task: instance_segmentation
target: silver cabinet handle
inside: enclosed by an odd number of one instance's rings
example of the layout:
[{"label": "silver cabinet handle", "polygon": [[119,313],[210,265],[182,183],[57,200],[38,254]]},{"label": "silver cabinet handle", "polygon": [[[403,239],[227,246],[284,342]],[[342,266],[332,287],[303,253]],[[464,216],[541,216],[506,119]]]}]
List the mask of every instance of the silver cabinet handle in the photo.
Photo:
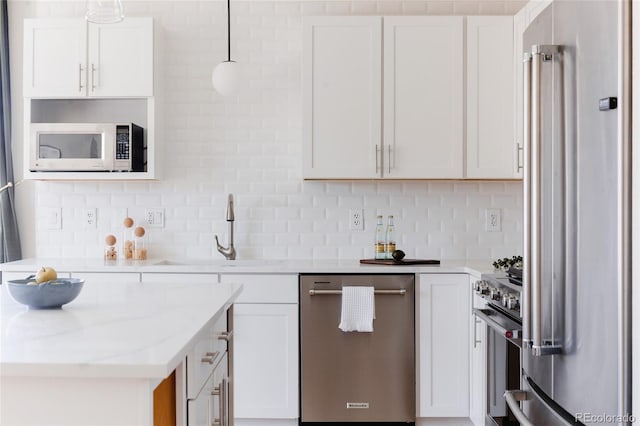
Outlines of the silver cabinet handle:
[{"label": "silver cabinet handle", "polygon": [[222,420],[223,426],[229,426],[228,409],[228,394],[227,381],[224,376],[221,383],[220,410],[220,415]]},{"label": "silver cabinet handle", "polygon": [[388,164],[388,172],[390,175],[391,171],[391,145],[388,145],[388,160],[387,158]]},{"label": "silver cabinet handle", "polygon": [[508,390],[504,393],[504,397],[511,411],[518,421],[521,426],[535,426],[526,416],[521,409],[519,402],[524,401],[529,399],[527,392],[520,390]]},{"label": "silver cabinet handle", "polygon": [[227,331],[229,332],[224,332],[220,333],[217,337],[218,340],[224,340],[227,342],[231,341],[233,337],[233,331]]},{"label": "silver cabinet handle", "polygon": [[95,91],[96,86],[95,81],[95,74],[96,68],[94,64],[92,62],[91,67],[91,76],[92,92]]},{"label": "silver cabinet handle", "polygon": [[82,92],[84,85],[83,87],[82,80],[83,68],[81,62],[79,65],[79,74],[78,72],[79,78],[79,92]]},{"label": "silver cabinet handle", "polygon": [[477,345],[477,344],[482,343],[482,341],[477,339],[477,325],[481,323],[476,317],[474,317],[473,334],[473,348],[476,349]]},{"label": "silver cabinet handle", "polygon": [[523,150],[524,152],[524,148],[520,143],[516,143],[516,173],[517,173],[524,168],[520,161],[521,154],[520,154]]},{"label": "silver cabinet handle", "polygon": [[375,147],[375,152],[376,156],[375,161],[375,168],[376,166],[375,173],[378,174],[379,172],[380,167],[379,153],[381,149],[380,148],[378,144],[376,144]]},{"label": "silver cabinet handle", "polygon": [[530,206],[530,238],[529,243],[531,247],[529,269],[531,300],[531,317],[532,347],[534,355],[549,355],[561,353],[561,346],[553,344],[544,344],[542,336],[542,248],[540,239],[542,235],[541,210],[542,206],[541,189],[542,182],[541,178],[542,118],[541,86],[542,72],[542,63],[553,59],[553,55],[559,52],[559,45],[533,45],[531,53],[532,58],[531,81],[532,106],[531,111],[531,147]]},{"label": "silver cabinet handle", "polygon": [[204,363],[213,364],[219,353],[220,352],[214,351],[216,352],[206,352],[204,357],[201,358],[201,362]]}]

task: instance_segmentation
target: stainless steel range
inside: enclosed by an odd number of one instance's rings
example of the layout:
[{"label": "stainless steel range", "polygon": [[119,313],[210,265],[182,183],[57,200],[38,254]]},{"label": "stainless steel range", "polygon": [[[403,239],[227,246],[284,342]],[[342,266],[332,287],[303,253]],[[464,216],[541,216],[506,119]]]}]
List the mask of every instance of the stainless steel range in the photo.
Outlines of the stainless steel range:
[{"label": "stainless steel range", "polygon": [[475,293],[486,302],[484,308],[477,308],[473,309],[475,317],[487,324],[487,351],[486,355],[487,387],[487,404],[485,414],[485,425],[519,425],[514,414],[510,410],[503,397],[505,391],[520,386],[521,355],[522,341],[522,311],[521,307],[522,285],[522,269],[510,269],[508,273],[483,274],[480,280],[475,283]]}]

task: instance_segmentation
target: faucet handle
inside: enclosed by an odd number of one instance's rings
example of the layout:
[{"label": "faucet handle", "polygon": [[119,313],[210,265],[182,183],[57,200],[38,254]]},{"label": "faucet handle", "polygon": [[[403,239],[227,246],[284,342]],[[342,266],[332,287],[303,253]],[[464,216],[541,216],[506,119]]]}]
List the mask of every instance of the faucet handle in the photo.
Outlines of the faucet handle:
[{"label": "faucet handle", "polygon": [[233,198],[233,194],[229,194],[228,196],[228,200],[226,216],[226,221],[234,221],[235,219],[233,203],[234,204]]}]

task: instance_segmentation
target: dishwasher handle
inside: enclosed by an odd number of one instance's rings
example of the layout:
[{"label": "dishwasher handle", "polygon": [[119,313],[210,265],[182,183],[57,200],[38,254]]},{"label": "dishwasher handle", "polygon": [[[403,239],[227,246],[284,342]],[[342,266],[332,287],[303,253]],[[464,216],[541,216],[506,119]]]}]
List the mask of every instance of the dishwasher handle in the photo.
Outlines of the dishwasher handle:
[{"label": "dishwasher handle", "polygon": [[[320,295],[341,295],[343,290],[323,290],[309,289],[309,296]],[[403,296],[407,293],[406,289],[401,289],[397,290],[374,290],[374,294],[385,295],[398,295]]]}]

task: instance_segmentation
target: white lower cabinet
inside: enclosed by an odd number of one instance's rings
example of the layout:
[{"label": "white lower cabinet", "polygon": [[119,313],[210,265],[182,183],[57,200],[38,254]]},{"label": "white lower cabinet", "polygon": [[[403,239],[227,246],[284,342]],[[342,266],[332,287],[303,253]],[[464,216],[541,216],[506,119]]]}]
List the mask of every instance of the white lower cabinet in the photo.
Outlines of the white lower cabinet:
[{"label": "white lower cabinet", "polygon": [[[486,348],[487,330],[486,324],[475,317],[475,315],[471,315],[471,339],[470,382],[470,418],[474,425],[479,426],[484,426],[484,422],[487,404],[486,399],[487,396],[486,391],[487,385],[486,380],[487,352]],[[473,308],[485,308],[486,302],[479,296],[473,293],[472,300]],[[471,287],[480,278],[471,276],[470,281]]]},{"label": "white lower cabinet", "polygon": [[234,397],[234,414],[236,425],[247,424],[284,424],[299,418],[298,308],[298,275],[244,275],[222,274],[220,278],[221,282],[234,282],[243,284],[243,291],[234,304],[234,342],[233,361],[234,381],[233,385]]},{"label": "white lower cabinet", "polygon": [[469,346],[470,298],[469,278],[468,274],[419,274],[416,299],[418,317],[416,326],[417,350],[416,362],[417,374],[417,414],[418,418],[431,417],[469,417]]}]

